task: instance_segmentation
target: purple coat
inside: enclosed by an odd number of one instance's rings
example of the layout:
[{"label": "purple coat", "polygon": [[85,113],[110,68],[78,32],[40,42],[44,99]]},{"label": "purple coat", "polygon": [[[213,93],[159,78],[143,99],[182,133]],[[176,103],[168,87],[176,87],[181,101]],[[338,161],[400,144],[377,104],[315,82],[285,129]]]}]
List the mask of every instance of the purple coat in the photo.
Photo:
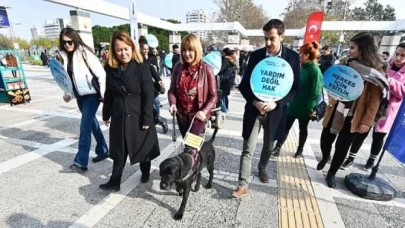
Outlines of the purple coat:
[{"label": "purple coat", "polygon": [[389,83],[390,85],[390,95],[391,95],[388,107],[387,112],[386,118],[383,118],[378,121],[375,126],[375,132],[388,133],[392,126],[397,114],[400,107],[405,94],[405,65],[401,67],[401,69],[397,72],[392,70],[393,62],[387,72],[387,74],[390,79]]}]

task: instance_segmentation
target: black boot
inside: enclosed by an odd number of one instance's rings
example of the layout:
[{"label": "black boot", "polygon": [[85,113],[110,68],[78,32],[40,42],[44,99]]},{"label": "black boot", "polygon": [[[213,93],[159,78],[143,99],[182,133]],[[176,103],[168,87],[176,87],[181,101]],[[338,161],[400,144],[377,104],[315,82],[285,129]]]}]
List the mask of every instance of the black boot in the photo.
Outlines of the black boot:
[{"label": "black boot", "polygon": [[278,157],[280,154],[281,149],[281,145],[278,143],[277,143],[275,148],[273,150],[271,155],[275,157]]},{"label": "black boot", "polygon": [[163,131],[164,135],[165,134],[167,133],[169,129],[168,127],[167,120],[165,118],[161,117],[159,117],[159,120],[161,121],[159,121],[162,127]]},{"label": "black boot", "polygon": [[109,178],[111,179],[107,182],[108,183],[102,184],[98,187],[103,190],[119,191],[120,189],[120,183],[113,179],[114,178]]},{"label": "black boot", "polygon": [[300,158],[304,156],[302,156],[303,150],[303,148],[302,147],[298,147],[294,157],[296,158]]},{"label": "black boot", "polygon": [[150,176],[150,171],[151,163],[150,161],[148,162],[140,163],[140,169],[142,173],[141,179],[141,183],[145,183],[149,182]]},{"label": "black boot", "polygon": [[335,176],[333,175],[329,175],[329,173],[326,177],[326,181],[329,188],[335,188],[336,186]]},{"label": "black boot", "polygon": [[329,161],[331,158],[329,155],[327,158],[322,158],[320,162],[319,162],[317,166],[317,170],[322,170]]}]

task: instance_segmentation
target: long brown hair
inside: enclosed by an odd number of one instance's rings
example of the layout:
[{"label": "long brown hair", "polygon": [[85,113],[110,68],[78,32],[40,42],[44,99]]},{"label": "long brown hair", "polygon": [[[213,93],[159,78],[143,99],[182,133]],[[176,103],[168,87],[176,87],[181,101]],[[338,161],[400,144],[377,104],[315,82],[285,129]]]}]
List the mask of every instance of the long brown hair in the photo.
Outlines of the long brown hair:
[{"label": "long brown hair", "polygon": [[372,67],[376,69],[380,69],[382,65],[382,62],[379,55],[377,45],[372,34],[368,32],[360,32],[352,37],[350,41],[355,43],[358,47],[360,51],[361,55],[361,63],[367,66]]},{"label": "long brown hair", "polygon": [[129,35],[124,31],[119,30],[119,31],[114,32],[114,33],[111,38],[109,50],[109,54],[110,54],[108,62],[109,66],[114,68],[118,68],[120,64],[120,62],[117,57],[115,51],[115,41],[118,40],[122,41],[132,48],[132,58],[139,63],[143,61],[142,57],[138,49]]}]

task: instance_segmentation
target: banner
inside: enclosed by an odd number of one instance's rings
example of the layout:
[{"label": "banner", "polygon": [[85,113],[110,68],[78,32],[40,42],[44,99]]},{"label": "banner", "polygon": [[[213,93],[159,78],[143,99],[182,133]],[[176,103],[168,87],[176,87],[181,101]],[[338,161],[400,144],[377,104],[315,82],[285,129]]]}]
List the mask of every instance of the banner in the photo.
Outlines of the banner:
[{"label": "banner", "polygon": [[167,54],[164,60],[164,62],[166,66],[166,67],[171,68],[173,68],[172,63],[173,53],[168,53],[170,54]]},{"label": "banner", "polygon": [[294,79],[294,74],[292,69],[289,63],[283,59],[278,57],[268,57],[259,62],[254,69],[251,76],[251,87],[254,94],[258,99],[266,102],[273,101],[277,101],[283,98],[288,94],[291,89]]},{"label": "banner", "polygon": [[357,99],[361,95],[364,88],[364,82],[361,76],[354,69],[347,66],[341,65],[334,65],[327,70],[324,74],[323,79],[324,84],[324,88],[328,93],[329,95],[338,100],[343,101],[352,101]]},{"label": "banner", "polygon": [[152,34],[147,34],[146,37],[145,37],[148,43],[149,47],[153,48],[157,48],[159,45],[158,39]]},{"label": "banner", "polygon": [[399,110],[393,125],[390,131],[387,139],[384,146],[384,150],[388,151],[390,153],[400,161],[400,162],[405,163],[405,109],[405,101],[403,101],[401,106]]},{"label": "banner", "polygon": [[55,81],[58,85],[63,91],[71,96],[71,98],[74,98],[73,86],[69,75],[68,74],[65,70],[61,63],[57,60],[53,58],[54,59],[50,59],[50,69]]},{"label": "banner", "polygon": [[10,25],[7,13],[6,8],[2,6],[0,6],[0,28],[3,27],[9,27]]},{"label": "banner", "polygon": [[320,11],[321,12],[315,12],[310,15],[307,20],[306,29],[305,33],[304,40],[303,44],[309,43],[313,41],[315,41],[319,42],[320,37],[321,33],[321,29],[324,16],[324,13]]},{"label": "banner", "polygon": [[215,76],[216,75],[219,73],[219,72],[222,66],[222,54],[218,51],[213,51],[205,56],[203,61],[212,67]]}]

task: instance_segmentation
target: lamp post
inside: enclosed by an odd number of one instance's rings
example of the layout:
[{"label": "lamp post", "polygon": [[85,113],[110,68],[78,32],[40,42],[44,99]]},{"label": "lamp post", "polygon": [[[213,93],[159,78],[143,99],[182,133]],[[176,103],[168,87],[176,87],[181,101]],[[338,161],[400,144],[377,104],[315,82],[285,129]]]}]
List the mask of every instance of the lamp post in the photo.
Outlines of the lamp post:
[{"label": "lamp post", "polygon": [[131,37],[134,41],[135,45],[139,46],[137,41],[139,36],[138,27],[137,17],[136,10],[136,0],[130,0],[129,5],[130,26],[130,28]]}]

